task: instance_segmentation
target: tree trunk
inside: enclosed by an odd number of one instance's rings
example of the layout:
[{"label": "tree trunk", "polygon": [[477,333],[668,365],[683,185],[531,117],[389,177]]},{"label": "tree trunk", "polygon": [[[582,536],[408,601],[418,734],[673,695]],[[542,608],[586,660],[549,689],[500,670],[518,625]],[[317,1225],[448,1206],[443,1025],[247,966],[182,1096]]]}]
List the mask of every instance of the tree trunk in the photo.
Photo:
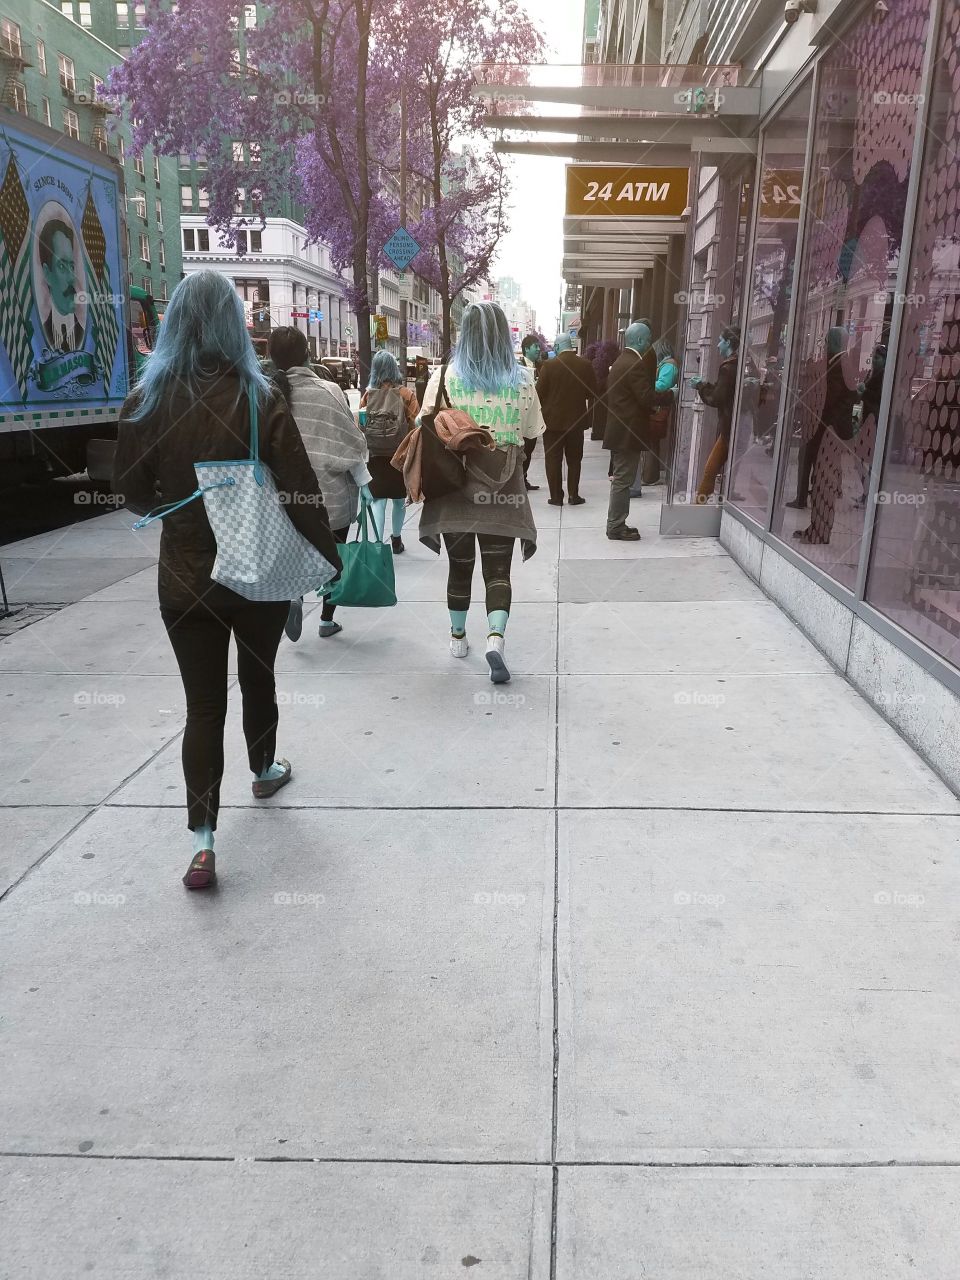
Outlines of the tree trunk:
[{"label": "tree trunk", "polygon": [[[360,369],[360,388],[365,387],[369,380],[369,374],[372,357],[372,348],[370,332],[370,318],[371,314],[369,291],[365,287],[362,300],[357,303],[356,310],[358,328],[357,341]],[[365,248],[358,244],[354,248],[352,269],[355,281],[367,281]]]}]

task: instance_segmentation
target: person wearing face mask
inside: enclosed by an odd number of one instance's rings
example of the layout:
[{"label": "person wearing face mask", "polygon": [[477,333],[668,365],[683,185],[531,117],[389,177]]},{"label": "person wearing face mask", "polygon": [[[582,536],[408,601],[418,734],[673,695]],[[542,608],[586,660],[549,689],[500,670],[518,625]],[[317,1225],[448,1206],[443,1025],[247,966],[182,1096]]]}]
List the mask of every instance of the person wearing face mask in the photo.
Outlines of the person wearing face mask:
[{"label": "person wearing face mask", "polygon": [[[520,365],[532,369],[535,386],[539,378],[540,373],[545,363],[545,354],[541,347],[539,337],[535,334],[529,334],[522,339]],[[524,451],[523,474],[526,491],[534,491],[539,490],[539,486],[529,482],[528,473],[530,464],[536,445],[536,439],[527,439],[524,443]]]},{"label": "person wearing face mask", "polygon": [[638,321],[628,327],[624,336],[624,349],[610,369],[606,396],[607,416],[603,447],[611,453],[611,480],[606,529],[607,537],[612,540],[635,541],[641,539],[638,530],[626,524],[630,501],[630,491],[636,477],[643,451],[655,447],[650,426],[650,410],[673,402],[673,391],[658,392],[655,387],[656,362],[644,358],[653,345],[649,326]]},{"label": "person wearing face mask", "polygon": [[[795,509],[805,509],[808,501],[811,479],[826,430],[830,426],[841,441],[849,440],[853,434],[853,409],[858,393],[847,385],[843,364],[847,343],[847,332],[842,326],[834,326],[827,331],[825,342],[827,361],[824,376],[824,400],[819,423],[813,436],[800,447],[797,494],[786,506]],[[801,385],[810,386],[810,380]]]},{"label": "person wearing face mask", "polygon": [[711,382],[696,376],[690,378],[689,383],[695,390],[703,403],[717,410],[718,435],[704,468],[696,499],[699,504],[706,503],[714,491],[717,479],[727,459],[732,428],[732,415],[740,339],[740,330],[735,326],[729,326],[722,329],[718,344],[718,350],[721,360],[716,380]]},{"label": "person wearing face mask", "polygon": [[567,462],[567,484],[570,505],[580,505],[585,501],[579,493],[584,431],[588,424],[588,405],[596,394],[596,381],[593,365],[576,353],[570,335],[562,334],[555,339],[554,345],[557,355],[542,371],[537,387],[546,428],[544,435],[545,466],[550,494],[549,505],[563,505],[563,460]]}]

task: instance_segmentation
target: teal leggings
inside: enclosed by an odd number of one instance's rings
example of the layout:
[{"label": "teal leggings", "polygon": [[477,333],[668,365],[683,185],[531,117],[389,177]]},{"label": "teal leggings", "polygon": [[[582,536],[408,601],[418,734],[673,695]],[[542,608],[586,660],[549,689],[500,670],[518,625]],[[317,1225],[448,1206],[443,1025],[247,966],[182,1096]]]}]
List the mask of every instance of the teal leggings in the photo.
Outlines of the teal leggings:
[{"label": "teal leggings", "polygon": [[[391,523],[393,537],[399,537],[402,532],[405,514],[405,499],[389,499],[392,504]],[[381,538],[385,537],[385,519],[387,499],[375,499],[372,505],[372,509],[376,524],[381,533]]]}]

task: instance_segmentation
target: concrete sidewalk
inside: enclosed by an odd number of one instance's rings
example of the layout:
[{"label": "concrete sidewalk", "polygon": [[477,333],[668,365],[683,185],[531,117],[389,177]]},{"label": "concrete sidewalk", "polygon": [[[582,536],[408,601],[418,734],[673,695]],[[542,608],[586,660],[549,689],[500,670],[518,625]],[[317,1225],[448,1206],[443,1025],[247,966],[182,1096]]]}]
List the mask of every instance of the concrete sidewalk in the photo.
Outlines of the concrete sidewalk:
[{"label": "concrete sidewalk", "polygon": [[252,802],[234,694],[217,853],[222,886],[217,895],[187,895],[178,881],[189,857],[179,760],[183,695],[155,605],[155,536],[133,536],[124,512],[11,549],[37,600],[77,601],[0,643],[2,859],[2,968],[5,1082],[2,1126],[5,1278],[439,1280],[465,1275],[510,1280],[954,1279],[960,1243],[959,802],[712,540],[665,540],[657,534],[660,489],[632,504],[640,545],[605,540],[606,456],[588,444],[583,507],[555,509],[533,494],[542,539],[535,560],[517,567],[508,653],[514,681],[496,690],[486,678],[482,605],[470,614],[471,656],[460,664],[447,655],[443,565],[417,543],[413,516],[392,612],[343,611],[344,634],[322,643],[308,611],[301,643],[280,648],[281,751],[294,762],[295,782],[268,805]]}]

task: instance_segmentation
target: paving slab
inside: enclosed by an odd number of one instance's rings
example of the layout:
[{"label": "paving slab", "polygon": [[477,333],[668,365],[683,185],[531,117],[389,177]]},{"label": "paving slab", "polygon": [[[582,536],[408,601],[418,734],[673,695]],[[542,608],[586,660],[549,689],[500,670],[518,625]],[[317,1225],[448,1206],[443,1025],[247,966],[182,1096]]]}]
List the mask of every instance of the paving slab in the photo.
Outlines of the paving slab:
[{"label": "paving slab", "polygon": [[[27,603],[66,603],[79,600],[122,580],[142,569],[146,561],[144,557],[111,557],[101,559],[79,555],[73,557],[49,556],[38,558],[4,554],[0,548],[0,556],[9,600],[12,605]],[[154,597],[156,571],[154,567]]]},{"label": "paving slab", "polygon": [[[675,558],[683,559],[710,556],[723,559],[730,557],[717,538],[690,538],[649,533],[641,527],[641,539],[632,543],[608,539],[604,527],[590,528],[563,528],[561,532],[561,560],[589,560],[596,559],[633,561],[654,558]],[[659,523],[659,503],[655,512]]]},{"label": "paving slab", "polygon": [[587,675],[623,675],[660,673],[773,674],[832,672],[829,662],[770,601],[701,601],[679,602],[564,604],[560,606],[560,672]]},{"label": "paving slab", "polygon": [[[481,657],[472,656],[474,679],[458,674],[278,674],[277,687],[281,711],[278,751],[294,764],[295,780],[267,804],[284,807],[474,807],[553,806],[555,791],[555,681],[546,677],[515,678],[510,685],[492,686]],[[174,746],[160,754],[113,798],[117,804],[180,805],[184,802],[179,750]],[[227,767],[221,793],[225,805],[262,805],[253,801],[241,729],[239,691],[231,691],[225,741]]]},{"label": "paving slab", "polygon": [[954,1085],[960,1053],[960,991],[955,980],[960,908],[959,818],[620,811],[561,815],[559,893],[560,1049],[558,1153],[561,1160],[652,1162],[693,1161],[874,1162],[960,1160],[960,1102]]},{"label": "paving slab", "polygon": [[46,807],[24,806],[0,809],[0,893],[4,892],[75,826],[90,810],[84,807]]},{"label": "paving slab", "polygon": [[559,1180],[556,1280],[653,1280],[695,1280],[717,1276],[729,1280],[810,1280],[824,1276],[832,1280],[917,1280],[954,1280],[960,1241],[960,1172],[956,1169],[708,1169],[563,1169]]},{"label": "paving slab", "polygon": [[559,601],[567,603],[587,603],[605,601],[761,600],[765,598],[762,592],[729,556],[658,556],[633,559],[563,559],[559,565]]},{"label": "paving slab", "polygon": [[92,673],[162,675],[177,675],[177,665],[157,607],[147,602],[132,601],[103,603],[83,601],[70,606],[0,642],[0,672],[46,672],[63,675]]},{"label": "paving slab", "polygon": [[213,895],[188,895],[178,880],[190,855],[184,816],[177,811],[100,810],[8,897],[0,953],[4,982],[5,1066],[19,1085],[4,1096],[1,1148],[16,1152],[362,1159],[549,1160],[551,1135],[552,1059],[552,946],[554,823],[550,814],[512,813],[493,826],[485,813],[223,812],[216,846],[222,887]]},{"label": "paving slab", "polygon": [[[467,632],[471,648],[466,660],[453,659],[449,652],[450,619],[443,601],[403,602],[388,610],[338,608],[336,617],[345,630],[333,639],[321,640],[316,633],[320,615],[316,605],[305,612],[304,631],[299,643],[281,642],[276,670],[285,673],[422,673],[464,678],[475,681],[489,675],[484,653],[488,625],[483,605],[475,604],[468,614]],[[557,605],[525,603],[513,610],[507,638],[507,656],[513,677],[529,674],[554,674],[556,667]]]},{"label": "paving slab", "polygon": [[672,676],[563,677],[559,699],[559,797],[561,806],[605,808],[630,806],[856,812],[960,812],[960,802],[887,723],[838,675],[715,676],[680,672]]},{"label": "paving slab", "polygon": [[[404,540],[408,550],[397,559],[396,567],[398,599],[407,601],[430,600],[446,601],[447,563],[445,551],[438,556],[405,533]],[[519,550],[515,551],[512,573],[512,591],[515,604],[530,602],[555,603],[557,598],[557,561],[559,546],[559,533],[546,531],[538,533],[537,552],[527,561],[522,561]],[[479,552],[472,585],[472,600],[483,602],[484,590]]]},{"label": "paving slab", "polygon": [[5,731],[0,736],[0,805],[95,805],[181,732],[185,711],[180,677],[4,674],[0,676],[0,720]]},{"label": "paving slab", "polygon": [[159,524],[140,531],[134,531],[131,526],[137,517],[131,516],[127,527],[117,524],[108,525],[99,520],[78,523],[37,535],[10,545],[11,554],[28,558],[72,558],[80,556],[156,559],[159,548],[161,533]]},{"label": "paving slab", "polygon": [[90,601],[143,601],[158,609],[157,579],[158,575],[157,566],[152,564],[145,568],[140,568],[99,591],[93,592],[84,598]]}]

